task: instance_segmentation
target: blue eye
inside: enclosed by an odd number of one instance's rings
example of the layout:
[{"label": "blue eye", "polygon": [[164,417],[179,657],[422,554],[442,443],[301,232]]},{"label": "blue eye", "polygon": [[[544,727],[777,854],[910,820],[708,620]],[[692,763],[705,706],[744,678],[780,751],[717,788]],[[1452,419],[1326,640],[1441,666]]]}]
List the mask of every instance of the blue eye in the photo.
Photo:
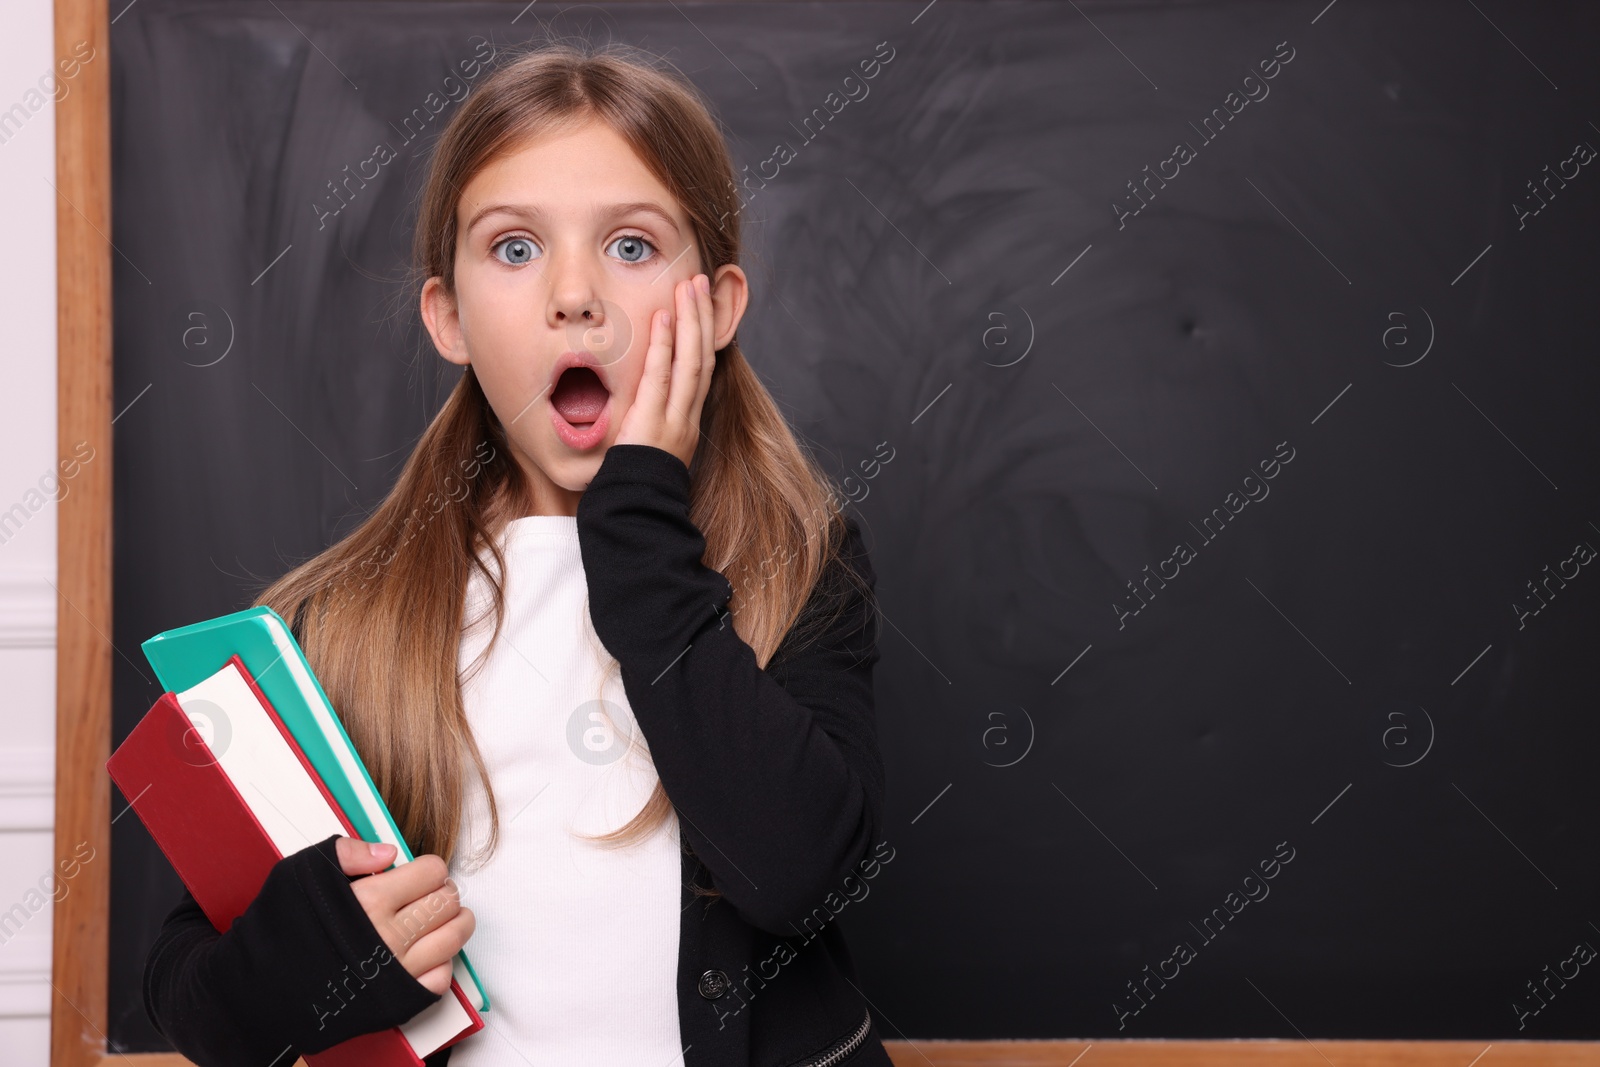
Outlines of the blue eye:
[{"label": "blue eye", "polygon": [[[492,250],[500,260],[514,266],[522,265],[536,258],[536,246],[527,238],[514,236],[496,243]],[[505,254],[501,255],[501,249],[505,249]]]},{"label": "blue eye", "polygon": [[633,234],[628,234],[620,237],[611,243],[613,247],[621,245],[622,249],[619,257],[625,262],[631,264],[638,264],[646,261],[645,249],[654,250],[654,246],[641,235]]}]

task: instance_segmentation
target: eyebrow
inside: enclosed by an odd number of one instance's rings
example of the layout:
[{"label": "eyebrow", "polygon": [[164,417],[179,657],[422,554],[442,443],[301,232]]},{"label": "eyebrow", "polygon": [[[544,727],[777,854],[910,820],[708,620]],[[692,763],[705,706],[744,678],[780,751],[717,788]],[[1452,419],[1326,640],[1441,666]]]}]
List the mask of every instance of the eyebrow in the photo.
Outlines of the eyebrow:
[{"label": "eyebrow", "polygon": [[[658,218],[673,230],[674,234],[681,237],[681,232],[675,220],[663,207],[653,201],[636,201],[601,206],[595,210],[594,217],[601,220],[617,218],[638,213],[648,214]],[[506,214],[535,220],[545,218],[545,212],[537,206],[518,204],[496,204],[484,207],[475,213],[467,224],[465,232],[471,234],[484,219],[497,214]]]}]

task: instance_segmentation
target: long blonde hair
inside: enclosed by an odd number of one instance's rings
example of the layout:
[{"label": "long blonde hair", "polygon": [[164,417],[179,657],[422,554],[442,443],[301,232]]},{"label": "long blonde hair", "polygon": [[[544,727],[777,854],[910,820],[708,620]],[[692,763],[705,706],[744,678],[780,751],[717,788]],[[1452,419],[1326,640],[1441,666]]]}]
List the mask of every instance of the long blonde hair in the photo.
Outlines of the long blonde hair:
[{"label": "long blonde hair", "polygon": [[[441,409],[426,428],[389,494],[370,516],[346,537],[269,585],[255,601],[300,624],[304,651],[413,851],[453,857],[459,843],[467,760],[484,785],[491,819],[486,851],[498,840],[499,814],[464,708],[458,659],[467,584],[475,567],[492,586],[493,645],[504,615],[504,588],[478,556],[487,545],[500,575],[506,565],[496,539],[507,520],[532,512],[530,489],[508,450],[505,431],[469,365]],[[441,133],[422,193],[413,249],[413,284],[437,275],[453,296],[458,196],[477,171],[542,131],[597,117],[621,135],[689,215],[704,270],[740,261],[740,214],[734,167],[719,127],[696,89],[655,57],[618,44],[595,50],[557,43],[515,55],[478,85]],[[729,607],[734,628],[765,668],[847,537],[838,493],[802,447],[734,341],[718,351],[691,471],[691,517],[707,541],[703,563],[726,576],[735,591]],[[647,803],[624,827],[591,839],[616,847],[647,837],[665,822],[673,808],[659,778]]]}]

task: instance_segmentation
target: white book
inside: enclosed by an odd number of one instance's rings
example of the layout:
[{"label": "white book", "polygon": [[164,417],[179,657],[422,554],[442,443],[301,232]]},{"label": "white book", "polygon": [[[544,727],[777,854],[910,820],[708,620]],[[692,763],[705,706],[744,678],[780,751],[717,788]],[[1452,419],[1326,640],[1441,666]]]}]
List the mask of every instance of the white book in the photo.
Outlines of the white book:
[{"label": "white book", "polygon": [[[220,770],[229,778],[280,854],[286,856],[335,834],[349,835],[338,813],[306,769],[236,665],[232,661],[221,670],[188,689],[173,694],[198,735],[210,746]],[[453,992],[448,992],[399,1028],[419,1058],[429,1055],[472,1025],[472,1020]]]}]

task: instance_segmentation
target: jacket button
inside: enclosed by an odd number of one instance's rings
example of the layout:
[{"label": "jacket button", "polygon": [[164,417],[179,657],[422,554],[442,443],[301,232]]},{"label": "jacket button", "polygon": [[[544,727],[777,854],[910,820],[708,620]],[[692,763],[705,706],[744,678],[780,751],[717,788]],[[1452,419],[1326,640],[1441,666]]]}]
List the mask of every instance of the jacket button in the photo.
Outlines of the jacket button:
[{"label": "jacket button", "polygon": [[724,995],[730,985],[727,975],[719,969],[708,969],[699,977],[698,990],[701,996],[707,999],[716,999]]}]

